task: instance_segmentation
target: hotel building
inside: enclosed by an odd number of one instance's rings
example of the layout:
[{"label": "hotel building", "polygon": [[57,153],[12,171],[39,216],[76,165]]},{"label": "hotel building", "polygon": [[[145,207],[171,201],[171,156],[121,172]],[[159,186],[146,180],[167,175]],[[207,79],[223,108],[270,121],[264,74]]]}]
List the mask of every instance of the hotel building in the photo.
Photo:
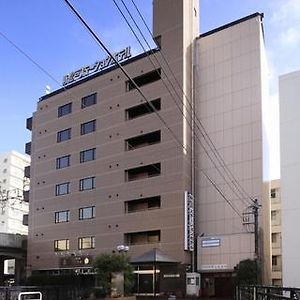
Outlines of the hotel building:
[{"label": "hotel building", "polygon": [[[66,77],[67,86],[41,97],[32,119],[32,141],[26,145],[32,156],[28,252],[28,272],[62,273],[69,270],[89,271],[93,257],[100,253],[116,251],[118,245],[129,245],[129,256],[134,260],[154,248],[158,248],[167,260],[177,262],[177,271],[158,264],[157,287],[143,285],[143,293],[163,292],[164,281],[180,280],[181,288],[184,284],[185,269],[200,271],[204,285],[208,283],[207,293],[217,295],[224,284],[231,283],[233,270],[240,260],[254,257],[254,235],[246,230],[240,217],[250,204],[246,197],[237,197],[217,171],[221,168],[220,163],[213,164],[199,143],[204,142],[195,120],[200,120],[226,164],[244,190],[252,199],[257,198],[262,205],[260,226],[270,225],[264,215],[269,203],[268,191],[267,156],[264,136],[262,107],[266,98],[265,66],[262,21],[262,15],[257,13],[199,36],[199,6],[197,0],[154,0],[153,5],[153,34],[159,47],[126,60],[121,64],[135,81],[135,85],[114,65],[85,77],[78,71]],[[266,243],[260,247],[264,253],[265,281],[270,279],[270,232],[266,230],[261,238]],[[204,173],[214,182],[240,213],[239,217],[219,194]],[[153,266],[140,273],[137,265],[136,273],[141,283],[154,275]],[[220,242],[214,247],[200,247],[212,237]],[[185,218],[187,201],[191,206],[189,218]],[[120,57],[128,55],[128,49],[120,53]],[[171,278],[167,272],[180,274]],[[137,85],[144,95],[138,93]],[[89,70],[97,67],[90,65]]]}]

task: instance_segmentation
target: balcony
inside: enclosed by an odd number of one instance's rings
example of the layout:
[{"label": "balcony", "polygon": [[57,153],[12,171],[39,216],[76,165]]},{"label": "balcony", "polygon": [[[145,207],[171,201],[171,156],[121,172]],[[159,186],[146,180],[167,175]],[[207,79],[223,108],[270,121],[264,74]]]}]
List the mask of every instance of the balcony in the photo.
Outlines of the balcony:
[{"label": "balcony", "polygon": [[159,243],[161,239],[161,234],[160,230],[151,230],[153,231],[138,232],[126,233],[124,236],[125,239],[124,239],[127,245],[139,245],[146,244]]},{"label": "balcony", "polygon": [[28,226],[28,221],[29,215],[28,214],[24,214],[23,217],[23,222],[21,223],[25,226]]},{"label": "balcony", "polygon": [[31,131],[32,129],[32,119],[33,121],[32,117],[28,118],[26,120],[26,128]]},{"label": "balcony", "polygon": [[27,142],[25,145],[25,153],[29,155],[31,155],[31,142]]},{"label": "balcony", "polygon": [[126,151],[134,150],[140,148],[148,146],[154,144],[160,143],[161,141],[161,133],[160,131],[156,131],[147,134],[141,135],[125,140],[125,145]]},{"label": "balcony", "polygon": [[152,177],[159,176],[161,173],[161,164],[159,163],[155,163],[157,164],[153,164],[145,166],[125,170],[125,177],[126,181],[132,181],[144,179]]},{"label": "balcony", "polygon": [[30,166],[26,166],[24,169],[24,177],[29,178],[30,178]]},{"label": "balcony", "polygon": [[28,189],[27,191],[23,191],[23,201],[25,202],[29,202],[29,197],[30,193],[29,195],[30,191]]},{"label": "balcony", "polygon": [[125,203],[125,212],[127,213],[138,212],[155,209],[159,209],[161,206],[161,196],[153,196],[155,197],[150,197],[146,198],[138,199],[127,201]]}]

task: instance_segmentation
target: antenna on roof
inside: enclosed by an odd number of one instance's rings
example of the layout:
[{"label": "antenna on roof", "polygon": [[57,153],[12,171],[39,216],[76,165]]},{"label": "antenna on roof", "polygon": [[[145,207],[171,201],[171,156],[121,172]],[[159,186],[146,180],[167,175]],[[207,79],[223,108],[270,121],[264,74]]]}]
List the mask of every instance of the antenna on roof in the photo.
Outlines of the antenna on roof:
[{"label": "antenna on roof", "polygon": [[45,90],[45,94],[49,94],[50,93],[51,87],[48,85],[46,85]]}]

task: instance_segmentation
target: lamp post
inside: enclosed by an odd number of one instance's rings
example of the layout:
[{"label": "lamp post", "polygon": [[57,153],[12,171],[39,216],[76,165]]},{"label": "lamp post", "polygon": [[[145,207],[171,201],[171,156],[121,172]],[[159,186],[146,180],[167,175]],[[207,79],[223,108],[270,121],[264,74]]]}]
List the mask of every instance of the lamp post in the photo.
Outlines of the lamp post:
[{"label": "lamp post", "polygon": [[[115,285],[116,293],[122,295],[123,297],[124,293],[124,272],[122,271],[123,272],[119,272],[119,275],[115,274]],[[129,250],[129,246],[124,245],[122,244],[123,245],[118,245],[117,248],[116,248],[120,255],[125,256],[125,255]]]},{"label": "lamp post", "polygon": [[129,250],[129,246],[123,245],[119,245],[118,244],[117,249],[118,252],[123,254],[128,252]]}]

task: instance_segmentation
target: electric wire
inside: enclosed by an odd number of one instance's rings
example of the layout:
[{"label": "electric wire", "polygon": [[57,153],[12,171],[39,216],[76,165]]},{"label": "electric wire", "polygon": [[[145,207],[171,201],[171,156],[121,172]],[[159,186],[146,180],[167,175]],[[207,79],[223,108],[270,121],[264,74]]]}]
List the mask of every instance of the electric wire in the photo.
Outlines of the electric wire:
[{"label": "electric wire", "polygon": [[[200,119],[196,116],[196,121],[198,121],[200,126],[202,129],[204,133],[200,131],[207,143],[212,147],[212,151],[216,157],[221,163],[221,167],[224,168],[225,171],[229,177],[231,177],[232,182],[242,195],[243,193],[243,197],[250,199],[250,202],[246,203],[248,204],[252,204],[254,200],[252,198],[245,190],[235,177],[234,175],[227,166],[223,158],[220,154],[210,137],[208,133],[206,132],[205,128]],[[189,105],[192,110],[191,103],[191,102],[178,81],[173,71],[161,50],[160,52],[159,52],[167,66],[169,70],[176,82],[179,88],[180,88],[186,99],[189,104]],[[156,44],[156,42],[155,38],[153,35],[142,14],[137,6],[134,1],[135,0],[131,0],[132,3],[141,19],[152,39]],[[136,27],[138,28],[140,33],[141,33],[140,27]],[[126,4],[121,0],[124,6],[125,4],[126,7]]]},{"label": "electric wire", "polygon": [[[28,54],[24,51],[11,40],[5,35],[1,32],[0,31],[0,35],[6,40],[16,49],[44,73],[59,85],[63,87],[66,91],[66,86],[64,86],[55,78],[43,67],[38,63]],[[201,171],[210,182],[215,186],[217,190],[230,206],[232,207],[232,205],[228,200],[227,198],[224,198],[224,194],[217,187],[208,175],[203,172],[203,170],[201,170]],[[137,86],[134,81],[130,78],[128,78],[136,87],[138,90]],[[241,217],[240,213],[235,209],[234,209],[240,217]],[[181,144],[180,140],[179,142],[184,149],[185,149],[185,146]],[[150,105],[151,107],[151,103],[149,102],[145,99]],[[156,110],[154,107],[153,111],[156,112]],[[168,88],[169,93],[171,93],[169,89]],[[105,50],[105,47],[102,48]],[[149,43],[148,46],[150,47]],[[145,48],[144,51],[146,51]]]},{"label": "electric wire", "polygon": [[[153,105],[147,98],[144,94],[139,87],[127,72],[119,62],[115,59],[113,55],[100,39],[87,23],[83,18],[72,5],[68,0],[63,0],[74,14],[80,21],[85,28],[87,29],[90,34],[96,41],[101,47],[112,59],[115,63],[120,69],[127,78],[134,86],[143,98],[150,106],[159,118],[161,122],[162,122],[182,148],[186,151],[187,151],[186,147],[182,144],[173,131],[167,124],[157,111],[155,107]],[[238,211],[236,211],[236,212],[241,219],[242,219],[242,217]],[[202,169],[201,171],[203,173],[204,173]],[[229,200],[226,197],[227,201]],[[207,178],[209,178],[207,174]],[[216,190],[219,191],[219,189]]]},{"label": "electric wire", "polygon": [[0,35],[8,42],[20,53],[24,56],[39,69],[50,78],[54,81],[60,86],[62,86],[60,82],[55,78],[43,67],[38,63],[28,54],[24,51],[10,39],[4,34],[5,33],[0,32]]},{"label": "electric wire", "polygon": [[70,0],[63,0],[67,5],[70,9],[80,21],[82,24],[87,30],[94,39],[101,47],[111,58],[114,62],[119,68],[130,82],[140,94],[143,98],[148,104],[159,119],[165,126],[169,131],[177,142],[182,146],[185,151],[187,151],[186,147],[183,145],[174,132],[168,125],[163,118],[162,118],[153,105],[147,98],[136,83],[131,77],[128,73],[123,67],[116,59],[110,51],[99,38],[83,18],[72,5],[69,1]]},{"label": "electric wire", "polygon": [[[156,67],[151,58],[151,57],[146,50],[135,32],[131,25],[115,0],[112,0],[127,24],[130,29],[134,35],[150,61],[155,69]],[[143,39],[152,53],[157,63],[159,64],[156,54],[151,48],[145,37],[142,32],[123,0],[121,0],[122,3],[130,17],[131,18]],[[223,173],[221,172],[206,148],[199,138],[195,132],[195,134],[197,139],[204,150],[206,154],[225,182],[230,186],[228,182]],[[169,88],[165,83],[162,76],[162,82],[168,91],[171,96],[173,101],[185,119],[189,126],[192,131],[192,125],[186,117],[182,109],[174,98]],[[165,72],[163,68],[160,66],[163,73],[166,77],[176,94],[179,99],[181,100],[180,96],[177,92],[173,84],[170,80],[168,76]],[[243,195],[242,193],[238,194],[235,190],[230,187],[233,192],[237,197],[239,199],[244,203]],[[200,128],[196,125],[202,136],[205,138],[205,136],[202,132]],[[246,205],[250,204],[247,201]],[[237,187],[235,188],[239,191]],[[192,118],[193,120],[193,115]],[[225,166],[225,161],[224,164]]]}]

